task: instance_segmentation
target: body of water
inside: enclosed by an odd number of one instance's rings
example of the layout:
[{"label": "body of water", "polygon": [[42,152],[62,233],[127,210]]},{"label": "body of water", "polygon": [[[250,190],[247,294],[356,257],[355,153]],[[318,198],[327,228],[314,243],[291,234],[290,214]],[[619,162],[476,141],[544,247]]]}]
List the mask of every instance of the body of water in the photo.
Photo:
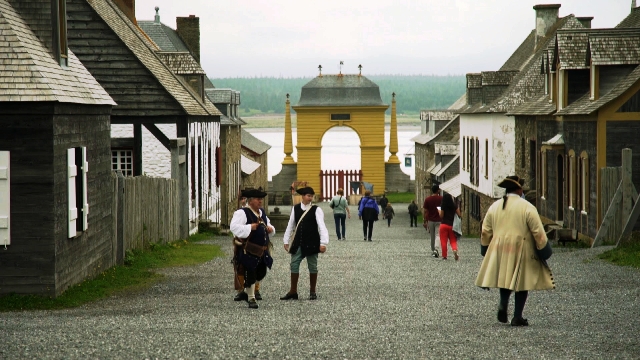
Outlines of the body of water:
[{"label": "body of water", "polygon": [[[359,170],[361,166],[361,160],[360,141],[356,132],[347,127],[336,127],[326,132],[322,140],[321,165],[321,170]],[[268,176],[269,180],[281,170],[284,157],[284,128],[248,128],[247,131],[257,138],[272,146],[268,153]],[[397,155],[401,162],[401,169],[413,179],[415,175],[414,166],[414,156],[405,154],[414,152],[414,143],[409,140],[419,134],[420,126],[398,126],[398,151]],[[390,133],[388,125],[385,131],[385,161],[389,159],[390,154],[388,150]],[[296,146],[297,132],[294,128],[292,132],[293,150],[292,157],[297,161]],[[411,166],[405,166],[405,157],[411,157]]]}]

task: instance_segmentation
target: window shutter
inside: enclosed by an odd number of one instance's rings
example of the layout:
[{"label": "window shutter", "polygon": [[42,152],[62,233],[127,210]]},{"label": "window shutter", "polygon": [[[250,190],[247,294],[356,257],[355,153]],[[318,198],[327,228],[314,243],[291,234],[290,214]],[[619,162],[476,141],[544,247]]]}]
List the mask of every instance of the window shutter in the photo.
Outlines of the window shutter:
[{"label": "window shutter", "polygon": [[10,173],[9,171],[10,159],[8,151],[0,151],[0,245],[10,245]]},{"label": "window shutter", "polygon": [[86,147],[81,147],[82,155],[82,218],[83,216],[82,230],[85,231],[88,229],[88,216],[89,210],[88,199],[87,180],[88,166],[87,155],[87,151]]},{"label": "window shutter", "polygon": [[78,212],[76,205],[76,179],[77,175],[76,158],[76,152],[75,147],[67,150],[68,160],[67,158],[68,166],[67,178],[68,184],[68,238],[72,238],[76,236],[76,232]]}]

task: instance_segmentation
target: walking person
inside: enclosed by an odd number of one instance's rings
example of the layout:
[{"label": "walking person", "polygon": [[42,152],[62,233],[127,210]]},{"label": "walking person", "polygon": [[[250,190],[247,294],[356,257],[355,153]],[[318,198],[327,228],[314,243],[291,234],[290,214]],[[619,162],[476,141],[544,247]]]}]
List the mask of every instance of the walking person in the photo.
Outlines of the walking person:
[{"label": "walking person", "polygon": [[380,198],[378,203],[379,203],[381,209],[383,212],[389,202],[388,198],[386,198],[386,194],[383,194],[381,198]]},{"label": "walking person", "polygon": [[439,255],[435,243],[436,234],[439,234],[439,228],[441,220],[437,208],[442,204],[442,196],[440,196],[440,192],[439,185],[435,184],[431,187],[432,195],[425,198],[423,205],[423,215],[424,223],[423,225],[430,235],[431,242],[430,242],[432,254],[433,257],[438,258]]},{"label": "walking person", "polygon": [[275,230],[262,207],[263,199],[267,194],[259,190],[252,189],[243,191],[242,196],[247,198],[246,202],[247,206],[240,208],[234,212],[229,228],[234,235],[234,265],[237,276],[236,281],[242,282],[244,291],[239,291],[234,300],[238,301],[247,300],[250,308],[258,308],[257,299],[262,299],[256,288],[256,283],[261,281],[266,276],[267,272],[272,266],[273,260],[270,254],[271,244],[269,235],[275,235]]},{"label": "walking person", "polygon": [[378,205],[374,198],[371,197],[371,191],[366,189],[365,195],[361,200],[358,214],[363,223],[364,241],[372,242],[372,236],[373,226],[374,222],[378,220],[379,214],[379,210]]},{"label": "walking person", "polygon": [[523,317],[523,313],[529,290],[547,290],[555,288],[552,273],[546,262],[552,251],[537,210],[532,204],[522,198],[524,181],[517,176],[509,176],[497,185],[505,189],[505,195],[490,206],[483,221],[481,239],[481,253],[484,257],[475,284],[483,288],[500,288],[500,299],[497,315],[498,321],[504,323],[508,322],[508,305],[511,292],[515,292],[515,305],[513,317],[510,322],[512,326],[528,326],[528,320]]},{"label": "walking person", "polygon": [[324,214],[321,208],[311,203],[315,194],[311,187],[305,187],[297,190],[298,194],[302,195],[301,203],[294,206],[283,238],[284,250],[291,254],[290,273],[290,288],[288,292],[279,299],[284,300],[298,299],[298,291],[297,287],[299,278],[299,270],[301,261],[306,258],[310,281],[310,291],[309,300],[317,300],[316,288],[318,275],[318,269],[317,265],[318,257],[318,253],[324,253],[329,242],[329,234],[324,222]]},{"label": "walking person", "polygon": [[417,227],[417,223],[418,207],[416,203],[415,198],[408,207],[408,210],[410,218],[410,227]]},{"label": "walking person", "polygon": [[447,261],[448,245],[448,241],[451,245],[455,260],[458,261],[459,259],[457,241],[457,237],[453,230],[453,225],[455,216],[461,216],[460,210],[455,200],[449,193],[445,193],[441,204],[438,209],[440,218],[442,219],[439,229],[440,244],[442,251],[442,259]]},{"label": "walking person", "polygon": [[346,217],[350,218],[350,210],[342,188],[337,191],[337,195],[333,197],[330,203],[330,206],[333,210],[334,221],[335,221],[336,232],[338,240],[346,240],[346,230],[345,225]]},{"label": "walking person", "polygon": [[395,215],[395,213],[391,203],[387,203],[386,208],[385,206],[383,215],[386,220],[387,220],[388,226],[389,227],[390,227],[391,221]]}]

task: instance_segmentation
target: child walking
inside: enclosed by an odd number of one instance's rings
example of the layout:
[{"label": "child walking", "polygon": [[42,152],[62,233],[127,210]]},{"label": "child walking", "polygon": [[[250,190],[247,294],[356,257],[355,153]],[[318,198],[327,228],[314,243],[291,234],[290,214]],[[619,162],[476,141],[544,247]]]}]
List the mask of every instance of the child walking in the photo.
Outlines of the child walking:
[{"label": "child walking", "polygon": [[388,225],[389,228],[390,226],[391,220],[395,215],[395,213],[391,203],[387,203],[387,204],[384,210],[384,218],[387,219]]}]

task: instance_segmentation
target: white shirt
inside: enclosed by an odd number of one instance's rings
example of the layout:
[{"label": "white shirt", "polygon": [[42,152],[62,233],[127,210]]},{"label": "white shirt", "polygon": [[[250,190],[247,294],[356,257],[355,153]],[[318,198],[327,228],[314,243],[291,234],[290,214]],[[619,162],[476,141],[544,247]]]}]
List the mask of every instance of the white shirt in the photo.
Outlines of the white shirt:
[{"label": "white shirt", "polygon": [[[326,246],[329,242],[329,234],[324,221],[324,215],[323,210],[319,207],[315,210],[316,221],[318,225],[318,230],[320,237],[320,244]],[[292,209],[289,221],[283,239],[284,244],[288,244],[291,236],[296,226],[295,217],[294,206]],[[300,203],[302,211],[306,211],[308,207],[312,206],[314,204],[305,205],[304,203]]]},{"label": "white shirt", "polygon": [[[243,239],[247,238],[251,232],[251,224],[247,224],[247,219],[245,211],[243,209],[239,209],[234,212],[230,225],[230,229],[233,234],[237,237]],[[267,233],[270,237],[276,234],[275,229],[271,224],[269,219],[267,216],[267,227],[271,226],[274,229],[272,233]],[[262,216],[262,209],[259,210],[259,215]]]}]

